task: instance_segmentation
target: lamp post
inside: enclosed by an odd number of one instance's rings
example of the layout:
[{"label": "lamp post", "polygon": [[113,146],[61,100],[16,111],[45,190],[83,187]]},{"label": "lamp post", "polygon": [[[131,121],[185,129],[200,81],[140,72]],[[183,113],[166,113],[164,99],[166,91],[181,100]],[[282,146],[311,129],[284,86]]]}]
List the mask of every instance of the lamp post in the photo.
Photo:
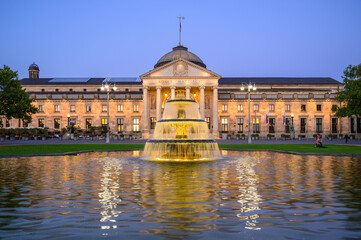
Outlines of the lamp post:
[{"label": "lamp post", "polygon": [[[248,91],[248,113],[249,119],[248,136],[248,142],[250,145],[251,141],[251,120],[250,113],[251,115],[250,102],[250,94],[251,90],[256,90],[256,86],[254,82],[253,87],[251,82],[250,81],[247,85]],[[244,91],[245,88],[244,87],[243,82],[242,85],[240,89],[242,90],[240,91]]]},{"label": "lamp post", "polygon": [[294,115],[292,112],[291,117],[291,136],[293,140],[295,138],[294,125]]},{"label": "lamp post", "polygon": [[106,139],[106,143],[108,143],[110,142],[110,138],[109,121],[109,94],[111,90],[110,91],[110,86],[111,84],[114,86],[112,87],[114,91],[117,89],[115,83],[110,83],[107,78],[102,82],[101,90],[104,91],[104,90],[107,91],[107,128]]}]

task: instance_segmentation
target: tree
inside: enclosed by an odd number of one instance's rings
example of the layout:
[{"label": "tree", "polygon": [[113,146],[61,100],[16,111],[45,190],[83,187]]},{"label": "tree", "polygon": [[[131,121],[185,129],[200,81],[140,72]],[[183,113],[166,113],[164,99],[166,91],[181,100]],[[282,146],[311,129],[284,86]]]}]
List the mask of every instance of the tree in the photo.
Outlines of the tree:
[{"label": "tree", "polygon": [[9,120],[13,118],[19,119],[31,123],[32,119],[31,115],[37,113],[38,109],[31,103],[35,101],[30,98],[26,91],[22,88],[20,79],[19,81],[17,71],[13,71],[7,66],[5,64],[3,69],[0,68],[0,115],[6,116]]},{"label": "tree", "polygon": [[332,110],[337,117],[344,117],[361,116],[361,64],[354,66],[350,65],[344,70],[343,83],[343,90],[338,93],[335,99],[343,104],[341,106],[332,106]]}]

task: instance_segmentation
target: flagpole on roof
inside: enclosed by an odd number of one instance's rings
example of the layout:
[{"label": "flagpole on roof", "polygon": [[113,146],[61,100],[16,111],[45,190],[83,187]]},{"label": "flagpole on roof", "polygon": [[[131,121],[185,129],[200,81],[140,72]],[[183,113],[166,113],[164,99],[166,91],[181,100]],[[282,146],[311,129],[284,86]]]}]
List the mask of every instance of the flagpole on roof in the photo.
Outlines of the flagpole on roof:
[{"label": "flagpole on roof", "polygon": [[176,18],[180,19],[179,20],[179,46],[181,46],[181,20],[184,20],[185,18],[180,16]]}]

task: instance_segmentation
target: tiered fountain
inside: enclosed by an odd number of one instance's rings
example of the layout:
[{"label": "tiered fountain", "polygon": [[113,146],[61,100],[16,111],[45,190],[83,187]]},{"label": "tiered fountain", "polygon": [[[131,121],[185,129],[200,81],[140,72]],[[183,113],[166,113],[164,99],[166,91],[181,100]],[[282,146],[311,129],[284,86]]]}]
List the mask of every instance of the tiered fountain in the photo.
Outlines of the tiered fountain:
[{"label": "tiered fountain", "polygon": [[211,138],[206,121],[200,118],[200,114],[196,100],[186,99],[182,99],[183,94],[177,94],[176,99],[167,101],[164,109],[163,118],[156,123],[153,137],[146,142],[144,153],[145,157],[152,160],[166,160],[170,161],[191,160],[212,160],[220,157],[220,154],[217,142]]}]

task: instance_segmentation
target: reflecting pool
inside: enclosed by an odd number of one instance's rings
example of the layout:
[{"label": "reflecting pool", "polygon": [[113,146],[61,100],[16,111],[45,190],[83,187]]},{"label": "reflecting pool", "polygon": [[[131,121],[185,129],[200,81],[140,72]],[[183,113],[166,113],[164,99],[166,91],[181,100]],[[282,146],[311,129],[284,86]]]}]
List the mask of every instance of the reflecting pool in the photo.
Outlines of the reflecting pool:
[{"label": "reflecting pool", "polygon": [[125,239],[353,239],[361,238],[361,159],[349,157],[303,156],[276,153],[221,151],[227,158],[223,160],[208,162],[153,162],[140,160],[141,152],[92,153],[73,156],[32,157],[0,159],[0,238],[9,239],[82,239],[86,238]]}]

